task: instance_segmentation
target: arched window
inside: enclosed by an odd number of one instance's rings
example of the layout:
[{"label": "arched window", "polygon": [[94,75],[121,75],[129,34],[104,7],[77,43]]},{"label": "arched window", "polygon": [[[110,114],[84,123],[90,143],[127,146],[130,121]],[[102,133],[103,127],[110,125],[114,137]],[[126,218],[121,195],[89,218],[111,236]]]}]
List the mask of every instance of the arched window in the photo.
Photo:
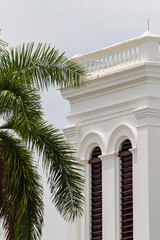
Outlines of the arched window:
[{"label": "arched window", "polygon": [[96,147],[93,151],[91,158],[89,161],[89,162],[91,165],[91,240],[102,240],[102,164],[101,159],[97,156],[101,155],[101,149],[98,147]]},{"label": "arched window", "polygon": [[120,209],[121,221],[121,240],[133,240],[133,180],[132,157],[132,153],[128,150],[132,148],[132,146],[130,140],[128,140],[128,139],[124,141],[122,145],[121,150],[119,153],[120,161],[120,193],[121,205]]}]

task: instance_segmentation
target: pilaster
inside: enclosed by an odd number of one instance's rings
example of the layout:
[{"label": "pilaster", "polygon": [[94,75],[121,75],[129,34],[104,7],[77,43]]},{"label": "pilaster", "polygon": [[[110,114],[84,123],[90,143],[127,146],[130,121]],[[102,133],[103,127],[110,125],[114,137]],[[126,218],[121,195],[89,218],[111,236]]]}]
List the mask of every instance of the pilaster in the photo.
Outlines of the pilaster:
[{"label": "pilaster", "polygon": [[135,194],[134,198],[135,228],[134,235],[136,240],[151,240],[160,239],[159,217],[160,215],[160,188],[157,187],[160,182],[160,166],[159,155],[160,123],[160,109],[156,109],[151,107],[146,107],[138,109],[134,111],[137,121],[137,162],[135,163],[134,174],[134,184]]}]

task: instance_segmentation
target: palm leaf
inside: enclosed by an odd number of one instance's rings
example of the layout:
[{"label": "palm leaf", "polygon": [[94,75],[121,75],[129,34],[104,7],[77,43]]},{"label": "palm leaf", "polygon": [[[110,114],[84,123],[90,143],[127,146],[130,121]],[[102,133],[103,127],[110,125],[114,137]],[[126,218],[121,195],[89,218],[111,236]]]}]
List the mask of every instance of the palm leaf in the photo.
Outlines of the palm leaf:
[{"label": "palm leaf", "polygon": [[3,224],[5,228],[6,232],[6,240],[23,240],[39,239],[41,235],[41,229],[43,222],[43,216],[42,187],[40,181],[40,177],[37,172],[36,167],[33,163],[32,155],[27,151],[25,147],[19,139],[16,139],[14,135],[5,131],[0,131],[0,144],[1,160],[3,160],[3,165],[5,165],[5,172],[3,175],[5,183],[3,189],[4,189],[1,207],[1,217],[2,215],[4,220]]},{"label": "palm leaf", "polygon": [[[7,45],[7,43],[1,39],[0,40],[0,57],[4,55],[6,53],[6,49],[5,48]],[[1,34],[1,29],[0,32]]]},{"label": "palm leaf", "polygon": [[5,122],[0,128],[0,175],[0,218],[3,218],[4,228],[5,226],[7,240],[32,240],[40,239],[43,220],[42,188],[40,182],[32,156],[32,151],[37,151],[38,155],[42,157],[43,166],[47,174],[53,201],[63,218],[67,220],[73,220],[77,217],[82,215],[84,202],[83,193],[83,189],[84,181],[82,173],[82,166],[74,156],[76,152],[71,149],[57,129],[43,120],[43,113],[41,103],[40,90],[47,89],[51,86],[68,87],[68,86],[79,87],[85,84],[85,80],[86,72],[82,66],[67,59],[63,54],[48,45],[39,44],[36,48],[33,43],[23,45],[9,51],[0,51],[0,114]]},{"label": "palm leaf", "polygon": [[27,83],[27,88],[25,82],[21,83],[21,82],[17,76],[11,71],[6,73],[6,72],[1,69],[0,70],[0,101],[1,105],[0,112],[2,118],[7,119],[8,122],[11,117],[16,122],[20,121],[21,122],[22,122],[22,118],[25,118],[27,122],[28,121],[35,121],[43,116],[41,101],[40,95],[38,89],[28,84]]},{"label": "palm leaf", "polygon": [[[45,122],[39,121],[34,124],[30,123],[27,133],[22,126],[22,128],[14,123],[13,122],[14,129],[17,133],[21,137],[26,140],[26,144],[30,146],[34,151],[36,150],[39,156],[42,156],[43,167],[46,171],[48,178],[48,183],[49,183],[53,201],[57,209],[65,220],[73,220],[77,217],[82,217],[84,200],[83,195],[83,186],[84,182],[83,178],[82,173],[83,166],[79,162],[74,156],[75,153],[66,142],[62,134],[60,134],[58,130],[51,125],[49,125]],[[12,121],[7,125],[3,125],[3,128],[8,128],[12,129]],[[23,121],[23,126],[25,124]]]},{"label": "palm leaf", "polygon": [[28,43],[27,45],[23,44],[24,45],[15,48],[11,48],[10,52],[8,52],[3,56],[1,58],[1,64],[5,70],[10,69],[15,70],[15,74],[23,75],[23,76],[27,81],[37,85],[41,89],[48,89],[51,85],[53,86],[66,87],[70,86],[75,87],[79,87],[85,84],[86,78],[85,80],[86,73],[85,69],[79,64],[75,62],[69,60],[65,57],[64,53],[60,54],[58,50],[56,50],[49,45],[44,44],[44,45],[40,43],[35,49],[34,47],[34,43]]},{"label": "palm leaf", "polygon": [[39,93],[36,88],[34,88],[28,83],[26,88],[19,81],[16,77],[10,78],[1,76],[0,81],[2,82],[0,90],[0,101],[2,104],[2,112],[5,118],[7,113],[7,121],[1,128],[14,130],[21,138],[25,140],[27,145],[37,152],[43,158],[43,165],[47,172],[49,182],[53,201],[56,207],[64,218],[68,220],[73,219],[77,216],[81,216],[83,211],[82,209],[84,200],[83,197],[83,179],[80,173],[79,174],[81,167],[77,160],[73,157],[74,153],[65,141],[63,136],[59,133],[57,129],[52,127],[52,125],[48,125],[42,118],[42,114]]}]

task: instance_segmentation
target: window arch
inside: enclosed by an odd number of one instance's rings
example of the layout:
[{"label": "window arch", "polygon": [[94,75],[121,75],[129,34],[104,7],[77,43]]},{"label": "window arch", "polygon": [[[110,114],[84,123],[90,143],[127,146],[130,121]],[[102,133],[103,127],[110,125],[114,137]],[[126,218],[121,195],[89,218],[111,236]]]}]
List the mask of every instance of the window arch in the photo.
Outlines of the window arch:
[{"label": "window arch", "polygon": [[90,159],[89,162],[91,165],[91,240],[102,240],[102,162],[100,158],[97,156],[101,155],[101,150],[99,147],[95,147],[93,151]]},{"label": "window arch", "polygon": [[132,148],[131,141],[128,139],[123,142],[121,146],[121,150],[119,151],[120,163],[120,196],[121,204],[120,208],[121,222],[121,240],[133,240],[133,174],[132,153],[128,150]]}]

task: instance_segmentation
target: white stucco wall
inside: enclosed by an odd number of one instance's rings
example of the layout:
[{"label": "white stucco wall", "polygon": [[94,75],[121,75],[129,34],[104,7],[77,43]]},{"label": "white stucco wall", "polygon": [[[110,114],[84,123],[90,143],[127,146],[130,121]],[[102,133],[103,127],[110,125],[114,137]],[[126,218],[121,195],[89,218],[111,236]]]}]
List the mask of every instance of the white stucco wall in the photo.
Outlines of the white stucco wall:
[{"label": "white stucco wall", "polygon": [[100,147],[102,151],[102,156],[100,156],[102,161],[103,205],[103,240],[120,240],[120,222],[119,163],[118,152],[122,143],[125,139],[129,139],[132,143],[133,165],[133,203],[134,211],[134,240],[160,240],[160,234],[159,220],[160,212],[160,189],[158,186],[160,182],[160,162],[159,158],[160,130],[160,63],[146,60],[122,68],[118,68],[104,74],[92,77],[86,87],[78,90],[71,89],[61,90],[63,97],[69,100],[71,107],[71,113],[68,119],[69,124],[64,130],[67,139],[77,150],[77,155],[85,165],[85,188],[84,192],[86,200],[84,216],[76,222],[68,225],[67,236],[67,240],[90,240],[90,167],[88,163],[92,149],[96,146]]}]

